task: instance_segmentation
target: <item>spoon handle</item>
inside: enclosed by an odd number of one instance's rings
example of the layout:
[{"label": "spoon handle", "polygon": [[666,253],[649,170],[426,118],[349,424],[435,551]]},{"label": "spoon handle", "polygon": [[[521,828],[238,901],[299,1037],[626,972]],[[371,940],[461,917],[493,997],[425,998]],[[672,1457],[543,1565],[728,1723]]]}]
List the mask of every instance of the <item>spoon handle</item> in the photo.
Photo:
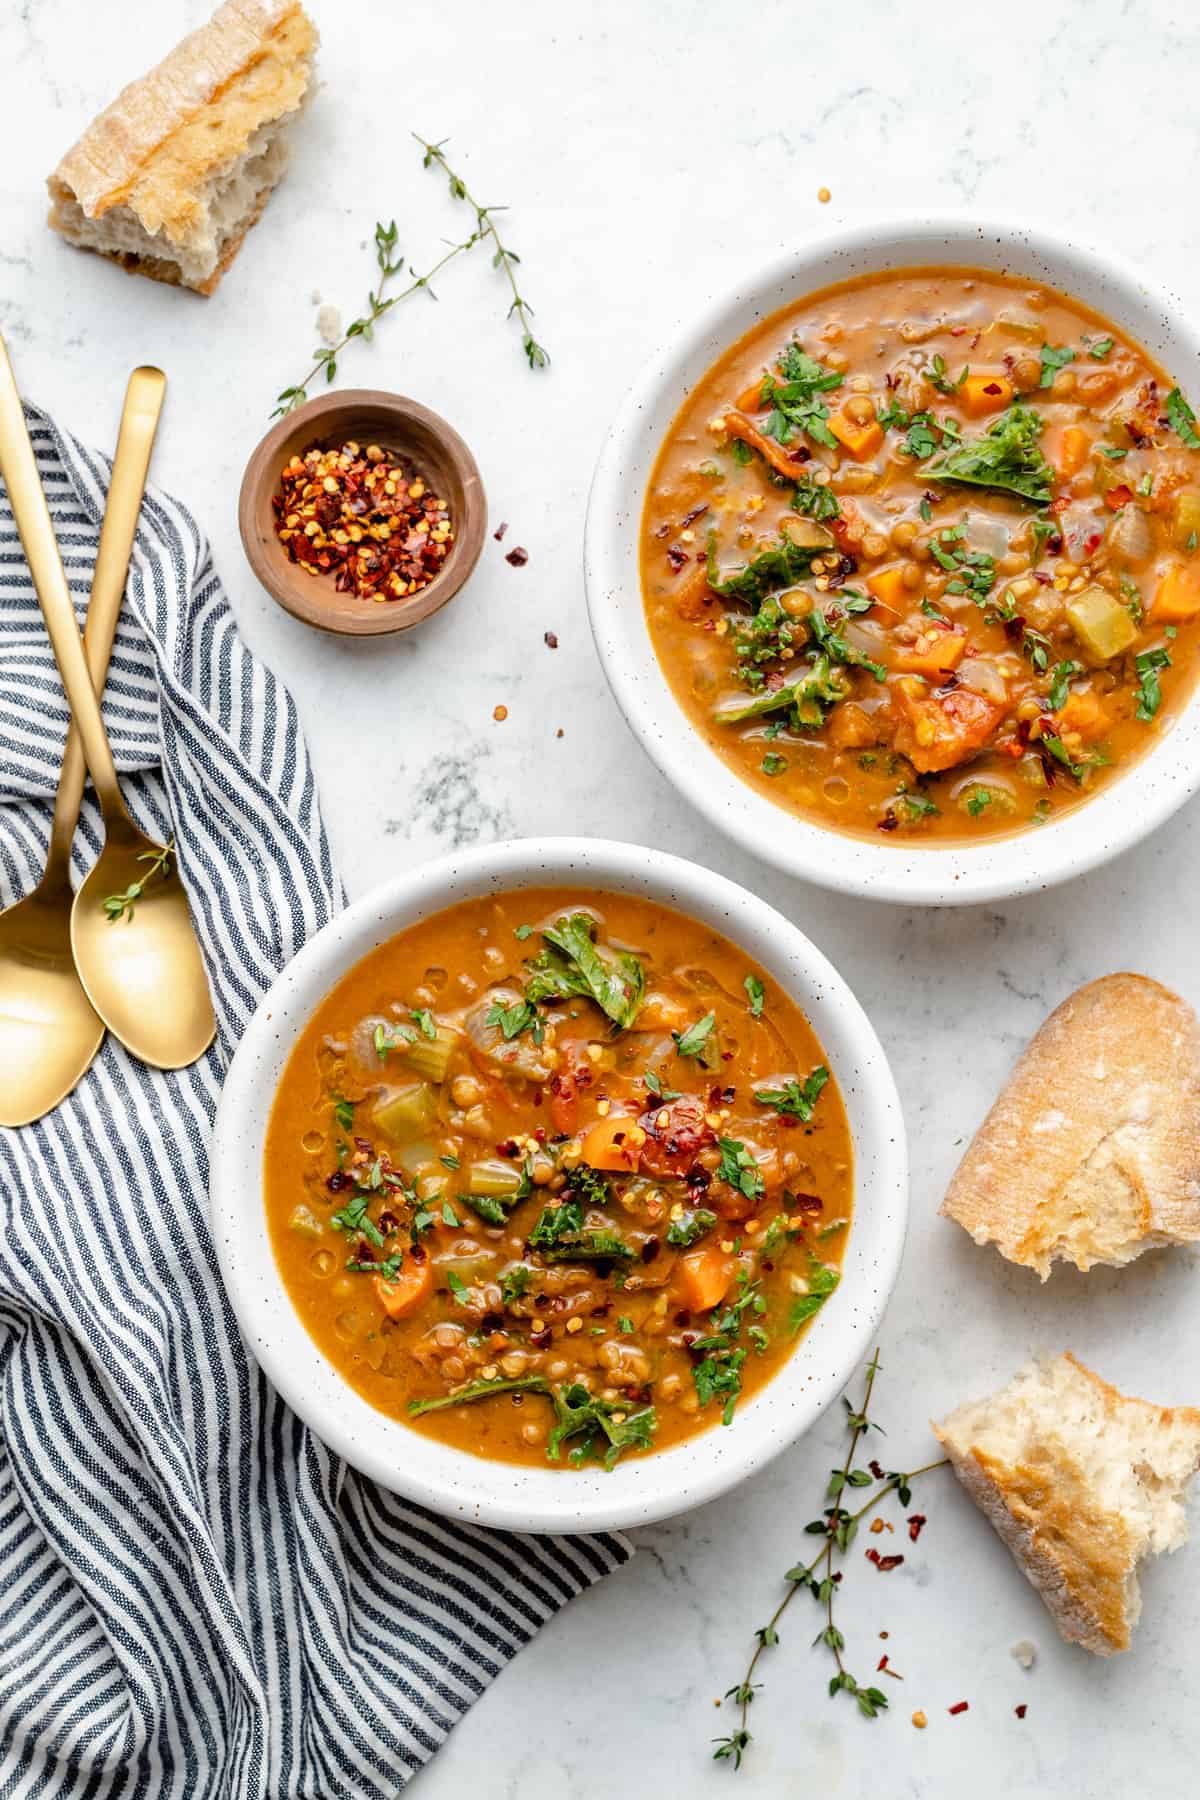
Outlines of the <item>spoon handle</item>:
[{"label": "spoon handle", "polygon": [[8,352],[0,336],[0,473],[4,478],[23,547],[70,707],[82,737],[84,752],[106,819],[127,817],[99,707],[88,670],[82,642]]},{"label": "spoon handle", "polygon": [[[150,461],[165,393],[166,379],[162,371],[146,365],[133,370],[127,386],[94,571],[84,638],[84,649],[91,683],[97,694],[102,695],[122,601]],[[70,853],[84,787],[86,768],[80,732],[73,719],[65,746],[53,817],[45,881],[66,880]]]}]

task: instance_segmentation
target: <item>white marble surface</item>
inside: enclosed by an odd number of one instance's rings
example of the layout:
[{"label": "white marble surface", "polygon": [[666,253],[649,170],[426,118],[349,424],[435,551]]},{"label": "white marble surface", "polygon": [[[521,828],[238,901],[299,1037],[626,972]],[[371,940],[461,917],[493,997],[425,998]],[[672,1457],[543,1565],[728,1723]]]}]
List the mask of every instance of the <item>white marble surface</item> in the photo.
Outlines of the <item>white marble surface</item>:
[{"label": "white marble surface", "polygon": [[[0,317],[26,390],[93,443],[110,444],[125,371],[140,359],[161,362],[172,380],[156,476],[188,499],[207,527],[245,635],[291,685],[312,739],[333,843],[353,895],[416,858],[505,834],[580,830],[649,842],[729,869],[804,925],[854,984],[892,1056],[913,1137],[913,1212],[904,1272],[884,1328],[880,1403],[890,1460],[922,1460],[930,1415],[1004,1378],[1032,1348],[1071,1346],[1118,1382],[1168,1402],[1200,1399],[1200,1273],[1185,1254],[1040,1286],[935,1217],[947,1174],[1017,1049],[1052,1004],[1077,982],[1126,965],[1163,977],[1200,1002],[1193,891],[1200,866],[1200,811],[1195,806],[1126,860],[1043,899],[954,913],[913,913],[831,897],[732,853],[683,807],[643,757],[609,698],[588,638],[579,545],[591,463],[628,373],[695,302],[806,233],[877,211],[947,206],[1033,217],[1114,245],[1200,308],[1200,217],[1194,208],[1196,15],[1173,0],[1019,0],[947,10],[896,0],[832,9],[690,0],[402,7],[387,0],[311,0],[326,35],[324,83],[288,180],[216,297],[205,304],[70,252],[43,229],[42,177],[93,110],[206,12],[205,0],[9,0],[0,10]],[[986,1527],[943,1474],[920,1497],[929,1527],[901,1570],[882,1578],[857,1557],[844,1603],[851,1665],[863,1672],[877,1661],[881,1628],[897,1669],[892,1716],[871,1724],[825,1694],[811,1605],[797,1603],[754,1710],[758,1741],[740,1777],[707,1763],[707,1739],[726,1725],[712,1700],[733,1682],[810,1518],[841,1429],[833,1418],[744,1491],[678,1523],[642,1533],[634,1563],[563,1614],[504,1674],[414,1786],[422,1800],[472,1793],[514,1800],[599,1800],[614,1793],[886,1794],[1101,1797],[1191,1789],[1200,1671],[1200,1543],[1146,1578],[1146,1616],[1133,1654],[1103,1664],[1066,1648]],[[406,642],[350,646],[314,635],[278,612],[249,576],[236,536],[236,485],[277,389],[302,369],[314,339],[314,290],[352,313],[371,273],[365,241],[377,216],[398,218],[401,247],[422,267],[464,222],[408,142],[408,128],[445,136],[481,197],[513,204],[508,226],[554,367],[531,377],[483,259],[447,272],[439,305],[412,303],[343,360],[343,379],[406,390],[448,414],[477,449],[493,510],[531,560],[514,571],[492,541],[464,598]],[[1041,1646],[1036,1670],[1023,1675],[1008,1648],[1025,1635]]]}]

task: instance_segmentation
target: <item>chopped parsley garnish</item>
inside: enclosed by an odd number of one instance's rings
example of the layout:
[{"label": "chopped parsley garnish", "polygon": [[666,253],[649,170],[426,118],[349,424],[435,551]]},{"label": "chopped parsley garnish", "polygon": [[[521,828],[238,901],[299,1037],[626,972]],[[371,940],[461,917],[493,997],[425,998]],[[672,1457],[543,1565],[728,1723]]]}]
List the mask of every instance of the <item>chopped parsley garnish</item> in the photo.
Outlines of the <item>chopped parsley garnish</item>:
[{"label": "chopped parsley garnish", "polygon": [[398,1023],[393,1026],[377,1025],[374,1032],[374,1047],[378,1055],[383,1059],[391,1051],[404,1049],[416,1041],[417,1033],[415,1029],[405,1024]]},{"label": "chopped parsley garnish", "polygon": [[1175,387],[1168,395],[1166,403],[1166,413],[1170,425],[1185,446],[1189,448],[1200,448],[1200,436],[1195,429],[1196,415],[1179,388]]},{"label": "chopped parsley garnish", "polygon": [[746,1146],[738,1140],[723,1137],[718,1140],[720,1161],[716,1170],[716,1177],[752,1201],[758,1199],[765,1190],[765,1182],[757,1160]]},{"label": "chopped parsley garnish", "polygon": [[533,933],[534,928],[528,924],[524,923],[514,928],[514,936],[521,941],[526,941]]},{"label": "chopped parsley garnish", "polygon": [[341,1098],[335,1100],[333,1109],[336,1122],[342,1131],[348,1133],[352,1130],[354,1117],[354,1103]]},{"label": "chopped parsley garnish", "polygon": [[447,1284],[449,1290],[458,1304],[464,1304],[469,1291],[467,1285],[454,1270],[449,1269],[446,1276]]},{"label": "chopped parsley garnish", "polygon": [[675,1043],[677,1054],[682,1057],[699,1059],[703,1057],[716,1022],[715,1011],[710,1011],[699,1020],[681,1032],[672,1031],[671,1035]]},{"label": "chopped parsley garnish", "polygon": [[753,1017],[758,1018],[762,1016],[765,999],[765,990],[762,982],[755,974],[749,974],[744,977],[743,985],[748,997],[750,1011]]},{"label": "chopped parsley garnish", "polygon": [[504,1041],[511,1041],[527,1031],[531,1032],[535,1043],[540,1044],[544,1037],[544,1022],[535,1007],[525,1000],[506,1005],[498,1001],[493,1003],[487,1013],[485,1022],[490,1027],[499,1027]]},{"label": "chopped parsley garnish", "polygon": [[1105,445],[1101,445],[1100,454],[1110,461],[1123,460],[1128,454],[1128,449]]},{"label": "chopped parsley garnish", "polygon": [[1083,672],[1082,665],[1074,660],[1066,660],[1058,663],[1054,669],[1049,690],[1048,703],[1051,711],[1059,712],[1065,704],[1070,692],[1070,681],[1074,676]]},{"label": "chopped parsley garnish", "polygon": [[963,525],[941,529],[930,541],[930,552],[939,565],[950,577],[946,584],[946,592],[968,596],[978,604],[986,600],[996,581],[995,559],[986,552],[970,549],[965,542],[966,533]]},{"label": "chopped parsley garnish", "polygon": [[990,790],[985,787],[976,785],[969,793],[966,800],[966,808],[969,814],[974,817],[979,817],[992,802],[992,795]]},{"label": "chopped parsley garnish", "polygon": [[443,1199],[441,1205],[441,1215],[443,1223],[452,1228],[456,1228],[460,1225],[460,1221],[452,1205],[449,1200]]},{"label": "chopped parsley garnish", "polygon": [[663,1086],[660,1076],[653,1070],[647,1070],[642,1078],[649,1093],[662,1102],[671,1102],[681,1097],[680,1091],[671,1089]]},{"label": "chopped parsley garnish", "polygon": [[[808,624],[814,640],[818,644],[823,655],[835,662],[865,669],[881,682],[885,680],[887,672],[884,667],[850,644],[838,627],[831,622],[830,616],[817,609],[809,617]],[[852,605],[845,610],[852,610]]]},{"label": "chopped parsley garnish", "polygon": [[629,1246],[616,1234],[605,1229],[583,1228],[583,1207],[577,1200],[568,1200],[557,1205],[544,1208],[529,1238],[529,1247],[537,1249],[547,1261],[582,1261],[631,1260],[633,1253]]},{"label": "chopped parsley garnish", "polygon": [[931,364],[922,371],[925,379],[941,394],[952,397],[965,381],[970,371],[965,366],[956,380],[950,379],[945,361],[939,352],[933,356]]},{"label": "chopped parsley garnish", "polygon": [[1135,657],[1135,667],[1139,682],[1137,705],[1135,715],[1138,720],[1148,722],[1155,717],[1161,703],[1160,670],[1171,666],[1171,656],[1164,645],[1139,654]]},{"label": "chopped parsley garnish", "polygon": [[836,495],[829,483],[821,484],[807,478],[797,478],[792,504],[794,510],[816,521],[824,521],[840,516],[841,509]]},{"label": "chopped parsley garnish", "polygon": [[412,1010],[411,1017],[421,1033],[427,1040],[435,1041],[437,1036],[437,1029],[431,1013],[428,1009]]},{"label": "chopped parsley garnish", "polygon": [[385,1241],[384,1236],[367,1214],[370,1198],[369,1194],[358,1194],[348,1201],[344,1207],[332,1215],[330,1222],[334,1228],[351,1233],[359,1233],[377,1247],[382,1247]]},{"label": "chopped parsley garnish", "polygon": [[1114,347],[1114,340],[1111,336],[1093,341],[1088,347],[1088,355],[1095,360],[1104,360]]},{"label": "chopped parsley garnish", "polygon": [[811,1119],[817,1100],[830,1078],[829,1069],[819,1064],[802,1083],[793,1078],[780,1088],[754,1090],[754,1098],[757,1103],[771,1108],[783,1115],[794,1117],[805,1123]]},{"label": "chopped parsley garnish", "polygon": [[460,1160],[458,1156],[452,1153],[444,1153],[439,1158],[440,1162],[449,1170],[457,1170],[460,1166]]},{"label": "chopped parsley garnish", "polygon": [[941,812],[936,804],[920,793],[906,790],[898,793],[896,797],[889,801],[889,810],[892,816],[910,823],[937,815]]},{"label": "chopped parsley garnish", "polygon": [[838,1285],[839,1275],[838,1269],[821,1264],[816,1258],[811,1257],[807,1279],[808,1291],[793,1302],[789,1319],[790,1330],[795,1333],[817,1313]]},{"label": "chopped parsley garnish", "polygon": [[1043,343],[1040,354],[1042,368],[1039,385],[1043,389],[1050,388],[1058,371],[1076,359],[1074,350],[1065,346],[1056,348]]},{"label": "chopped parsley garnish", "polygon": [[787,757],[777,752],[769,752],[763,756],[761,763],[761,771],[769,777],[775,777],[785,772],[789,766]]},{"label": "chopped parsley garnish", "polygon": [[707,542],[707,579],[709,588],[718,595],[756,610],[768,594],[795,585],[810,575],[813,559],[821,553],[819,547],[796,545],[787,535],[781,535],[778,543],[762,549],[740,569],[722,577],[717,558],[717,533],[710,532]]},{"label": "chopped parsley garnish", "polygon": [[624,1314],[618,1317],[617,1323],[619,1332],[626,1335],[631,1334],[636,1330],[632,1319]]},{"label": "chopped parsley garnish", "polygon": [[837,448],[837,441],[828,425],[829,411],[819,396],[841,386],[844,378],[840,372],[827,369],[793,342],[786,346],[778,359],[777,368],[783,379],[779,383],[769,376],[764,378],[759,402],[770,410],[762,428],[766,434],[787,446],[797,431],[830,448]]},{"label": "chopped parsley garnish", "polygon": [[347,1271],[372,1274],[389,1282],[393,1282],[398,1278],[402,1264],[402,1253],[398,1251],[378,1262],[371,1260],[348,1260],[345,1265]]},{"label": "chopped parsley garnish", "polygon": [[527,1264],[517,1264],[503,1275],[500,1282],[502,1302],[505,1307],[511,1307],[514,1302],[526,1294],[533,1279],[533,1271]]},{"label": "chopped parsley garnish", "polygon": [[747,1273],[738,1277],[739,1297],[727,1306],[715,1309],[711,1315],[709,1334],[694,1340],[691,1350],[707,1352],[702,1361],[693,1368],[693,1378],[697,1397],[701,1408],[715,1399],[723,1399],[722,1423],[727,1426],[732,1423],[737,1399],[741,1391],[741,1370],[747,1351],[738,1343],[744,1316],[748,1310],[760,1317],[768,1308],[759,1283],[750,1281]]}]

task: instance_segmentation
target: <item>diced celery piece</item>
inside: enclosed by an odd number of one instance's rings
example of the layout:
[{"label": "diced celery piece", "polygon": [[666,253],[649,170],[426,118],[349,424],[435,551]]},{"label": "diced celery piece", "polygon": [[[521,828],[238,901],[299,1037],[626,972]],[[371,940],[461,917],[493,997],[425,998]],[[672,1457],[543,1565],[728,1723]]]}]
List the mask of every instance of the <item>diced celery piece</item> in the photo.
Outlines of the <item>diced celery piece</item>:
[{"label": "diced celery piece", "polygon": [[444,1082],[451,1056],[459,1040],[459,1034],[449,1027],[438,1026],[433,1039],[420,1035],[402,1050],[401,1059],[413,1072],[425,1080],[437,1084]]},{"label": "diced celery piece", "polygon": [[521,1186],[522,1172],[520,1167],[510,1162],[489,1160],[474,1164],[468,1173],[468,1194],[474,1196],[506,1199],[513,1197]]},{"label": "diced celery piece", "polygon": [[997,314],[993,324],[993,329],[1000,333],[1020,338],[1030,342],[1040,343],[1044,340],[1045,328],[1041,321],[1031,313],[1015,307],[1006,307]]},{"label": "diced celery piece", "polygon": [[1085,650],[1097,661],[1107,661],[1128,649],[1136,639],[1137,629],[1129,612],[1115,597],[1099,586],[1091,586],[1069,600],[1066,607],[1066,615],[1075,635]]},{"label": "diced celery piece", "polygon": [[434,1095],[428,1082],[416,1082],[409,1086],[393,1091],[373,1109],[373,1119],[377,1128],[396,1142],[401,1143],[428,1136],[436,1115]]}]

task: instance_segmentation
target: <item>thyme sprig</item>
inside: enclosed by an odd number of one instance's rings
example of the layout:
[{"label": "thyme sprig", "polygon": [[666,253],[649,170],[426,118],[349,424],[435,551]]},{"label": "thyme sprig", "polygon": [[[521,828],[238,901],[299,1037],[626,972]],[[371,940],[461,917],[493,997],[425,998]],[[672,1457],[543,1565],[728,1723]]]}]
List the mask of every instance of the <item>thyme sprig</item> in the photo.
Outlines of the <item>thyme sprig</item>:
[{"label": "thyme sprig", "polygon": [[110,923],[121,919],[132,920],[136,904],[143,896],[150,881],[158,872],[166,879],[170,874],[170,862],[175,853],[174,837],[160,850],[141,853],[137,860],[150,865],[146,873],[141,879],[130,884],[124,892],[107,895],[100,903]]},{"label": "thyme sprig", "polygon": [[512,296],[507,316],[516,316],[522,329],[522,345],[531,370],[547,367],[550,359],[547,350],[535,340],[530,323],[533,309],[519,291],[514,270],[522,259],[502,241],[493,215],[508,210],[502,206],[480,206],[461,179],[451,168],[444,154],[445,139],[433,144],[414,133],[415,141],[422,147],[424,168],[440,167],[447,177],[452,198],[465,201],[475,213],[475,228],[467,238],[452,244],[425,273],[417,276],[409,263],[410,282],[401,291],[384,294],[388,283],[404,272],[405,258],[397,255],[398,232],[396,222],[375,222],[374,238],[377,278],[368,294],[364,314],[352,321],[335,344],[315,350],[311,366],[299,382],[280,390],[271,417],[285,417],[308,400],[308,387],[323,375],[327,386],[337,375],[338,357],[356,337],[371,341],[376,323],[396,306],[422,290],[437,298],[430,283],[450,262],[487,240],[493,247],[492,266],[504,271]]},{"label": "thyme sprig", "polygon": [[482,235],[478,230],[465,240],[454,244],[423,275],[415,276],[404,289],[385,298],[385,284],[404,269],[404,257],[395,258],[398,235],[396,222],[376,223],[374,236],[378,278],[368,295],[365,313],[351,323],[335,345],[315,351],[312,365],[300,383],[281,390],[271,417],[284,417],[308,400],[308,386],[324,372],[326,384],[332,383],[337,375],[337,357],[354,338],[372,339],[375,323],[394,307],[419,291],[428,290],[434,299],[431,281],[449,263],[479,242]]},{"label": "thyme sprig", "polygon": [[[727,1736],[715,1739],[714,1760],[730,1761],[737,1770],[753,1737],[748,1728],[749,1708],[763,1685],[754,1679],[763,1652],[780,1644],[778,1624],[798,1591],[808,1591],[824,1613],[825,1623],[814,1642],[830,1650],[836,1666],[827,1688],[831,1697],[843,1692],[853,1698],[864,1717],[873,1718],[888,1707],[887,1696],[876,1686],[863,1687],[847,1668],[843,1656],[846,1639],[834,1619],[834,1600],[842,1579],[842,1571],[834,1568],[835,1553],[845,1553],[856,1536],[860,1521],[876,1511],[893,1492],[905,1507],[909,1504],[913,1480],[947,1464],[944,1458],[908,1472],[858,1468],[854,1462],[862,1438],[869,1432],[883,1429],[868,1417],[874,1385],[880,1367],[877,1349],[867,1369],[863,1401],[857,1412],[843,1395],[851,1441],[843,1464],[831,1472],[822,1516],[806,1525],[806,1533],[823,1537],[822,1549],[809,1563],[792,1567],[784,1577],[789,1586],[767,1623],[755,1632],[755,1647],[742,1680],[723,1696],[738,1707],[738,1724]],[[846,1490],[869,1488],[874,1480],[879,1483],[861,1507],[851,1513],[841,1502]]]},{"label": "thyme sprig", "polygon": [[476,217],[476,238],[488,238],[494,246],[492,260],[493,268],[503,270],[512,295],[507,317],[517,316],[522,332],[522,346],[531,370],[545,368],[550,360],[548,351],[535,339],[530,322],[534,310],[520,293],[515,273],[520,257],[503,243],[495,223],[494,214],[508,210],[503,206],[482,206],[474,198],[461,178],[450,167],[443,152],[446,141],[430,142],[413,133],[414,138],[424,151],[423,166],[427,169],[436,165],[442,169],[448,179],[451,196],[471,207]]}]

